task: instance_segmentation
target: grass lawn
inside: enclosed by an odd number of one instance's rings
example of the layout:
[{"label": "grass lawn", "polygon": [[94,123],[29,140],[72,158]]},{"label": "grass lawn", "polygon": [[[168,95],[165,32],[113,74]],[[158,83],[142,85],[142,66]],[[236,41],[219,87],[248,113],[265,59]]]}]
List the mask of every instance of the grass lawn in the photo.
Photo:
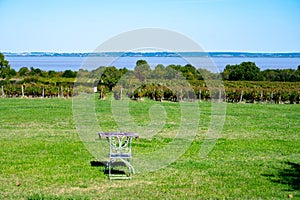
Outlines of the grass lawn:
[{"label": "grass lawn", "polygon": [[[91,161],[95,161],[94,157],[88,152],[78,136],[72,116],[72,100],[53,98],[55,99],[0,99],[0,199],[152,199],[204,199],[208,198],[217,199],[231,198],[236,199],[288,199],[291,194],[295,200],[300,198],[300,105],[250,104],[227,104],[226,119],[222,134],[211,152],[205,158],[197,156],[204,139],[204,135],[209,125],[211,105],[209,102],[199,102],[200,116],[200,126],[194,141],[180,158],[166,167],[155,171],[135,174],[132,180],[116,180],[110,181],[103,171],[103,167],[91,166]],[[150,152],[165,146],[171,141],[174,130],[178,129],[180,117],[179,104],[170,102],[156,102],[147,100],[143,102],[131,101],[129,107],[132,118],[141,126],[147,126],[149,119],[149,109],[155,104],[159,104],[165,108],[167,115],[166,121],[160,133],[151,139],[140,139],[134,142],[134,151],[141,152],[146,151]],[[99,122],[103,130],[117,130],[117,126],[112,117],[109,100],[102,101],[98,100],[96,104],[96,111]]]}]

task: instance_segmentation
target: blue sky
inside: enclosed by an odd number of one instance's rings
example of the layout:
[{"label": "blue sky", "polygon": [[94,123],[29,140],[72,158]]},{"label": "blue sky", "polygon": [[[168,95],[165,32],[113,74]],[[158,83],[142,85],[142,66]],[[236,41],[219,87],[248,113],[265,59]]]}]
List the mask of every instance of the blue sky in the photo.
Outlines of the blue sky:
[{"label": "blue sky", "polygon": [[232,51],[255,52],[300,52],[300,0],[138,0],[102,0],[51,0],[46,1],[36,0],[0,0],[1,35],[0,40],[0,52],[23,52],[34,51],[67,52],[91,52],[100,44],[114,36],[127,31],[142,28],[160,28],[175,31],[189,37],[200,45],[206,51]]}]

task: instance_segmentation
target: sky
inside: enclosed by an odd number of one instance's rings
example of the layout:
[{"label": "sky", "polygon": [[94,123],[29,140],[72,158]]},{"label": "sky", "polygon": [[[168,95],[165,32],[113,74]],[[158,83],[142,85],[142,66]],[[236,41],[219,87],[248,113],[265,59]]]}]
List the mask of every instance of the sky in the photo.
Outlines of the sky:
[{"label": "sky", "polygon": [[253,52],[300,52],[300,0],[44,0],[0,0],[0,17],[1,21],[0,52],[91,52],[98,46],[113,37],[125,32],[143,28],[159,28],[174,31],[186,36],[197,43],[206,51],[230,51]]}]

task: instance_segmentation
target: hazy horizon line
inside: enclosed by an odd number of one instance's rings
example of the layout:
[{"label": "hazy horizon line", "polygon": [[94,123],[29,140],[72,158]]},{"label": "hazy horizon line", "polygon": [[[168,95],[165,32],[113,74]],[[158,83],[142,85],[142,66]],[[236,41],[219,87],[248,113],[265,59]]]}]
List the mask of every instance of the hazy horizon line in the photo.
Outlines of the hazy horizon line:
[{"label": "hazy horizon line", "polygon": [[16,54],[35,53],[47,53],[66,54],[82,54],[101,53],[246,53],[251,54],[251,53],[270,54],[291,54],[300,53],[300,51],[276,51],[269,52],[263,51],[225,51],[221,50],[219,51],[101,51],[97,52],[77,51],[19,51],[21,52],[17,51],[13,52],[14,51],[0,51],[0,53],[7,54]]}]

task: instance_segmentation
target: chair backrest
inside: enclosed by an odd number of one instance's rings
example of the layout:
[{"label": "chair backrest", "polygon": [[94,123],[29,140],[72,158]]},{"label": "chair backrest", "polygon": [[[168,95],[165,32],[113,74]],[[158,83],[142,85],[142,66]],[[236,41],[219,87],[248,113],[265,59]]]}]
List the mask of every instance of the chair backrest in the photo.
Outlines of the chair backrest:
[{"label": "chair backrest", "polygon": [[138,136],[136,133],[126,132],[100,132],[99,135],[100,139],[104,137],[105,137],[108,139],[110,147],[110,152],[109,156],[112,158],[118,158],[131,157],[131,152],[132,146],[131,146],[133,137],[134,138],[138,138]]},{"label": "chair backrest", "polygon": [[131,147],[132,140],[132,136],[120,135],[115,135],[110,137],[109,136],[110,152],[110,156],[114,157],[118,156],[122,157],[124,156],[129,157],[127,156],[131,157],[131,153],[132,145]]}]

